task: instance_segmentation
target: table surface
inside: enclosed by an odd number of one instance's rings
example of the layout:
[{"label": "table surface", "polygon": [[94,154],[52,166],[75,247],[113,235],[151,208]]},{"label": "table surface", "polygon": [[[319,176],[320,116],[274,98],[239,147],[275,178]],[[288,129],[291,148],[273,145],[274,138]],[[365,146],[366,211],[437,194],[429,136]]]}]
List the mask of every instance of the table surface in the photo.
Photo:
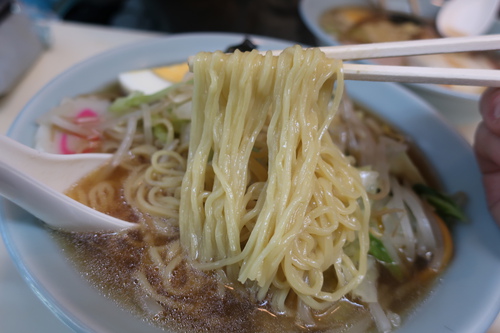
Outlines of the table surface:
[{"label": "table surface", "polygon": [[[104,27],[56,21],[48,22],[51,39],[51,46],[40,57],[28,72],[8,95],[0,98],[0,134],[5,134],[16,116],[18,111],[22,109],[29,99],[50,80],[77,62],[106,50],[128,43],[151,38],[159,38],[159,34],[141,31],[120,29],[112,29]],[[56,318],[42,303],[31,290],[17,271],[9,256],[1,239],[0,240],[0,313],[1,332],[6,333],[17,333],[41,331],[55,333],[68,333],[72,331]],[[457,129],[471,143],[476,124],[466,124]],[[500,315],[488,332],[489,333],[500,333]],[[24,316],[29,312],[29,320]]]}]

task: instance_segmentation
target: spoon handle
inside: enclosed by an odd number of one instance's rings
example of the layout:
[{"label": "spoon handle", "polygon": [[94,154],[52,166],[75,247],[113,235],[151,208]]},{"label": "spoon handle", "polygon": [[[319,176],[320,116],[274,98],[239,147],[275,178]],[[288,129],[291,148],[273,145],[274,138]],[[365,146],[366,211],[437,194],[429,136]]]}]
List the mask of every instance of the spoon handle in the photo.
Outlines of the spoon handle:
[{"label": "spoon handle", "polygon": [[0,161],[0,195],[19,206],[23,208],[54,229],[62,229],[72,231],[117,231],[132,227],[134,224],[112,217],[84,205],[59,192],[47,187],[30,177],[14,169],[5,162]]},{"label": "spoon handle", "polygon": [[23,145],[5,136],[0,136],[0,191],[0,195],[15,203],[54,228],[75,231],[117,231],[134,226],[134,224],[112,217],[86,206],[61,193],[89,172],[95,169],[110,159],[112,155],[106,154],[89,154],[59,155],[40,152]]},{"label": "spoon handle", "polygon": [[0,151],[2,152],[0,159],[12,168],[28,175],[59,192],[63,192],[80,180],[83,176],[88,174],[106,162],[111,158],[111,154],[84,154],[64,155],[52,154],[39,151],[28,147],[6,136],[0,135]]}]

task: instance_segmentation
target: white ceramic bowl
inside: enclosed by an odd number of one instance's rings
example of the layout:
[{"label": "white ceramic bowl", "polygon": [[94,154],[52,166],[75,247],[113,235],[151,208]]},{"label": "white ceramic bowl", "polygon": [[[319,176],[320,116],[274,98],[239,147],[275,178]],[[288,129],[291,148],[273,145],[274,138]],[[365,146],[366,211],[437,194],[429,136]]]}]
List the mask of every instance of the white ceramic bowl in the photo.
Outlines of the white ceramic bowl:
[{"label": "white ceramic bowl", "polygon": [[[456,251],[454,259],[426,300],[419,304],[412,315],[404,321],[399,333],[444,332],[467,333],[485,331],[493,321],[500,307],[500,229],[495,225],[486,208],[478,169],[469,145],[443,121],[439,115],[413,94],[395,84],[383,83],[349,82],[346,89],[354,99],[375,112],[410,136],[427,156],[448,192],[464,191],[469,198],[466,212],[470,219],[468,223],[458,225],[454,232]],[[25,211],[5,200],[0,199],[0,232],[13,261],[28,284],[56,316],[77,332],[163,332],[121,309],[90,286],[69,261],[42,223]],[[35,120],[66,97],[94,91],[116,80],[118,73],[128,70],[185,61],[188,56],[202,50],[210,51],[241,42],[244,36],[227,34],[186,34],[134,44],[101,54],[75,66],[52,81],[33,97],[17,118],[9,131],[8,135],[32,147],[36,128]],[[254,40],[262,50],[283,48],[290,43],[255,36]]]},{"label": "white ceramic bowl", "polygon": [[[422,97],[439,111],[450,121],[455,125],[466,125],[472,123],[478,122],[480,118],[478,105],[479,95],[477,94],[461,92],[445,88],[438,85],[430,84],[406,84],[405,86],[411,89]],[[327,10],[338,6],[355,5],[366,5],[374,2],[369,0],[301,0],[299,6],[300,15],[305,24],[315,37],[319,45],[340,45],[339,41],[331,35],[327,33],[319,26],[318,21],[321,15]],[[440,8],[431,1],[427,0],[420,0],[418,1],[422,16],[426,18],[434,18]],[[411,13],[409,5],[409,1],[401,0],[386,0],[387,9],[407,13]],[[500,33],[500,20],[492,28],[490,33]]]}]

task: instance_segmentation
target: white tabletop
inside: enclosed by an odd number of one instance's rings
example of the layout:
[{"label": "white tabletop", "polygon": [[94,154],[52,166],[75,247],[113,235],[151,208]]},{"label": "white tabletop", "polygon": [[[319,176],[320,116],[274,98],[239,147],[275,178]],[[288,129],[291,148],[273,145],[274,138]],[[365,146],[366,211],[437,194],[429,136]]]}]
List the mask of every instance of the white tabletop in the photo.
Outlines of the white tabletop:
[{"label": "white tabletop", "polygon": [[[38,90],[51,79],[77,62],[108,49],[121,45],[145,39],[158,37],[160,35],[154,33],[131,30],[120,30],[94,26],[54,21],[49,24],[52,40],[52,45],[39,59],[13,90],[12,92],[5,96],[0,98],[0,134],[6,133],[17,113]],[[42,303],[23,280],[10,259],[3,243],[0,238],[0,324],[2,333],[28,333],[37,332],[68,333],[72,331],[56,318]],[[467,124],[457,129],[471,142],[476,124]],[[489,333],[500,333],[500,316],[488,332]],[[25,315],[29,313],[29,318]]]}]

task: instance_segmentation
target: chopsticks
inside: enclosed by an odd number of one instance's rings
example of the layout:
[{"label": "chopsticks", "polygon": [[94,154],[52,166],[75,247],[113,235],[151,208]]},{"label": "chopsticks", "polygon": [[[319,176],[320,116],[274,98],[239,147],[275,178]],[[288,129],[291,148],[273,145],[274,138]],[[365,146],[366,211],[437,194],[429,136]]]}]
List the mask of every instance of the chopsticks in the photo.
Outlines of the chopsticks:
[{"label": "chopsticks", "polygon": [[[495,50],[500,50],[500,34],[466,37],[442,38],[410,41],[349,45],[323,47],[319,48],[329,57],[345,60],[355,60],[418,55]],[[379,81],[383,81],[407,83],[426,83],[452,85],[462,85],[479,86],[500,87],[500,70],[481,69],[445,68],[403,66],[367,65],[344,63],[344,80]],[[272,54],[279,54],[280,50],[275,50]]]},{"label": "chopsticks", "polygon": [[[430,39],[410,41],[363,44],[322,47],[318,47],[329,57],[345,60],[355,60],[432,54],[479,51],[500,50],[500,34],[477,36]],[[427,83],[449,85],[462,85],[479,86],[500,87],[500,70],[484,69],[445,68],[404,66],[370,65],[344,63],[343,69],[345,80],[376,81],[382,81],[406,83]],[[272,50],[273,55],[278,55],[283,50]],[[192,57],[188,59],[191,68]]]},{"label": "chopsticks", "polygon": [[500,70],[449,68],[421,67],[405,66],[363,65],[359,64],[343,64],[344,80],[367,81],[392,82],[407,83],[426,83],[448,85],[464,85],[471,86],[500,87]]},{"label": "chopsticks", "polygon": [[[345,60],[357,60],[378,58],[419,55],[477,51],[500,50],[500,33],[493,35],[489,35],[465,37],[459,37],[428,39],[407,41],[365,44],[346,45],[322,47],[318,48],[329,57]],[[275,50],[271,52],[277,56],[283,50]]]}]

